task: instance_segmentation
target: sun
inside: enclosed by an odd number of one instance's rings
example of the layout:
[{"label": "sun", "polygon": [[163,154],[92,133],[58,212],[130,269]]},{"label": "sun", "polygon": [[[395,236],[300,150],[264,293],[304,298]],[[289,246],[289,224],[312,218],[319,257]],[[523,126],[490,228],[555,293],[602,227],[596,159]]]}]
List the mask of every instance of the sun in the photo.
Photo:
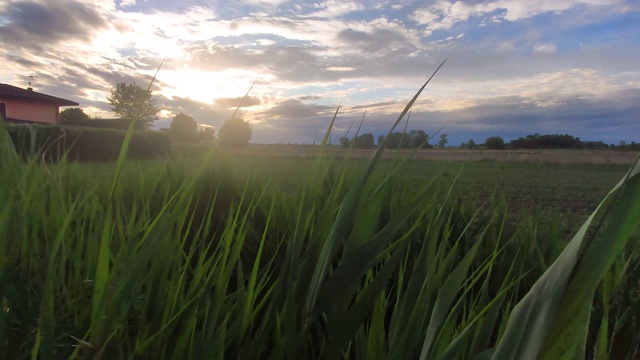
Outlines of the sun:
[{"label": "sun", "polygon": [[208,104],[214,103],[215,99],[239,97],[243,96],[257,77],[262,75],[244,71],[231,70],[218,72],[187,69],[179,69],[177,70],[161,70],[158,77],[164,85],[158,92],[160,94],[170,99],[175,97],[186,98],[195,101]]}]

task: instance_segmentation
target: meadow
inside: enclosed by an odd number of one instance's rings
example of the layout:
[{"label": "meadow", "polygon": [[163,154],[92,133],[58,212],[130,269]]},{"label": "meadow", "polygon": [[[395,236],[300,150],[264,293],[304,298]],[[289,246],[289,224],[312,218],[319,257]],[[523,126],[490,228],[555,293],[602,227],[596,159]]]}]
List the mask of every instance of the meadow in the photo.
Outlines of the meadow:
[{"label": "meadow", "polygon": [[[124,158],[134,129],[132,124],[116,163],[88,164],[65,161],[45,164],[37,154],[23,162],[2,128],[0,141],[0,355],[8,359],[125,359],[584,359],[636,359],[640,351],[640,264],[639,260],[640,165],[553,164],[540,162],[452,161],[438,162],[420,159],[417,152],[404,157],[384,152],[383,146],[364,157],[334,152],[328,145],[329,132],[311,156],[259,156],[220,148],[215,144],[201,154],[151,161],[129,161]],[[417,97],[419,91],[388,132],[395,130]]]}]

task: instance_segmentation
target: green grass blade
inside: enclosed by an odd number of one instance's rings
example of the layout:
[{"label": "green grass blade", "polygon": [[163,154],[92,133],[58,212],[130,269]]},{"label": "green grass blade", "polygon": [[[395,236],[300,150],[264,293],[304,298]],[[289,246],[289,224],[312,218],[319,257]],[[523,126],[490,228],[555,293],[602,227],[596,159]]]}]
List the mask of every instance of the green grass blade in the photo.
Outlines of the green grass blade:
[{"label": "green grass blade", "polygon": [[[504,334],[493,355],[493,359],[531,359],[542,357],[561,359],[572,359],[585,349],[580,349],[584,342],[586,322],[588,318],[594,289],[601,280],[610,265],[617,257],[631,235],[638,229],[640,214],[640,166],[637,160],[629,173],[614,187],[578,231],[559,256],[512,311]],[[588,237],[587,232],[596,216],[602,214],[607,205],[611,206],[610,210],[611,222],[597,240]],[[610,204],[618,194],[618,201]]]}]

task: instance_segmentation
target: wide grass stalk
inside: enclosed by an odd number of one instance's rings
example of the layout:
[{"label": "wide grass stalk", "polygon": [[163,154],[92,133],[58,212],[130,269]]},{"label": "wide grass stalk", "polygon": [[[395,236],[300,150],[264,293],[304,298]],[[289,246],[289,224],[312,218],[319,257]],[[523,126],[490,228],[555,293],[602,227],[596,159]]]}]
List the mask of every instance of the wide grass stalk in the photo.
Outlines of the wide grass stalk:
[{"label": "wide grass stalk", "polygon": [[[628,241],[638,233],[640,212],[640,163],[637,161],[627,174],[610,192],[583,225],[560,255],[535,284],[531,290],[514,309],[510,316],[508,326],[493,356],[494,359],[510,359],[514,358],[531,359],[538,358],[571,359],[584,357],[590,311],[595,289],[602,280],[611,265],[620,255]],[[587,233],[598,215],[601,222],[592,233]]]}]

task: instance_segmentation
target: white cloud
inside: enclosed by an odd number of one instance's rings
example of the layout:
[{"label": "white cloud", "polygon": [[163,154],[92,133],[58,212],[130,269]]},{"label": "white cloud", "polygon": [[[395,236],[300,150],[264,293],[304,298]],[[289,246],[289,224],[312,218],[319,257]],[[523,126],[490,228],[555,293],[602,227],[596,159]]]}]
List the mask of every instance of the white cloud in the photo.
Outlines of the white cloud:
[{"label": "white cloud", "polygon": [[539,44],[534,47],[534,51],[540,53],[554,53],[557,51],[557,47],[555,45],[551,44]]},{"label": "white cloud", "polygon": [[136,0],[121,0],[120,3],[120,5],[122,8],[134,6],[136,5]]},{"label": "white cloud", "polygon": [[[436,30],[449,29],[459,23],[464,22],[473,17],[486,15],[497,12],[497,15],[493,15],[489,21],[495,23],[503,20],[516,21],[528,18],[544,13],[560,13],[581,6],[593,7],[616,6],[619,12],[629,11],[623,0],[497,0],[472,4],[462,1],[449,2],[449,1],[440,0],[430,6],[416,10],[412,15],[411,19],[422,25],[427,25],[427,29]],[[487,24],[485,19],[483,25]]]}]

